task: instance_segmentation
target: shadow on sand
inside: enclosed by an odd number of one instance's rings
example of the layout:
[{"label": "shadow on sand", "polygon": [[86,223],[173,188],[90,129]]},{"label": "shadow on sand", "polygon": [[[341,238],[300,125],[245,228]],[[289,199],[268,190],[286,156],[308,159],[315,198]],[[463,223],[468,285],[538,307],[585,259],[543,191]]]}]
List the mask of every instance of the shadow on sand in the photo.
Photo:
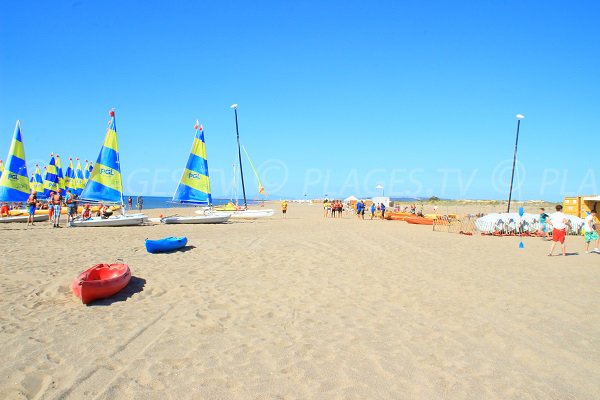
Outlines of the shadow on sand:
[{"label": "shadow on sand", "polygon": [[170,254],[182,252],[187,252],[192,250],[196,248],[196,246],[192,245],[187,245],[183,247],[178,249],[168,251],[164,251],[153,253],[149,253],[152,254],[159,254],[157,255],[164,254]]},{"label": "shadow on sand", "polygon": [[125,301],[133,296],[137,293],[142,292],[146,283],[145,279],[134,276],[132,276],[130,281],[128,285],[116,294],[108,298],[104,299],[100,299],[92,302],[87,306],[109,306],[117,302]]}]

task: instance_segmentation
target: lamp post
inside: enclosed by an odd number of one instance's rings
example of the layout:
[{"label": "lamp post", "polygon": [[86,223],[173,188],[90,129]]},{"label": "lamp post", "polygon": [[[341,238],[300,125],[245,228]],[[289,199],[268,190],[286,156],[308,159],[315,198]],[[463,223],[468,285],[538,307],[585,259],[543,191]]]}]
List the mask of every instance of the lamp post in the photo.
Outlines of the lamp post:
[{"label": "lamp post", "polygon": [[516,117],[517,121],[516,138],[514,151],[514,155],[512,169],[510,185],[508,201],[507,212],[508,214],[510,211],[513,184],[515,169],[516,164],[517,150],[519,135],[520,124],[521,120],[525,117],[523,114],[517,114]]},{"label": "lamp post", "polygon": [[236,130],[237,137],[238,153],[240,170],[242,187],[243,192],[244,204],[244,209],[247,209],[247,202],[244,182],[244,178],[242,164],[239,133],[238,123],[238,119],[237,110],[238,106],[237,104],[233,104],[229,107],[233,109],[234,109],[235,116]]}]

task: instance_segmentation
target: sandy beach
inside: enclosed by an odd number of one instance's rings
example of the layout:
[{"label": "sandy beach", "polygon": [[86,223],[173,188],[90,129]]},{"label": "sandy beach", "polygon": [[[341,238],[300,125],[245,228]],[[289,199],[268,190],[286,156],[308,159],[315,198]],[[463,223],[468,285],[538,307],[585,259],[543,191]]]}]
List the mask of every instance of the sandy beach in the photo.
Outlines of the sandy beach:
[{"label": "sandy beach", "polygon": [[[0,366],[0,399],[526,399],[599,399],[600,391],[600,255],[584,254],[582,237],[567,237],[568,257],[546,257],[549,244],[538,238],[524,238],[525,249],[519,250],[517,238],[473,237],[432,231],[431,226],[417,226],[395,221],[359,221],[354,217],[325,219],[320,205],[290,204],[287,219],[282,219],[278,203],[270,204],[278,211],[272,219],[213,225],[160,225],[125,228],[95,228],[53,229],[46,223],[25,230],[24,224],[0,225],[0,342],[4,361]],[[130,285],[116,297],[84,306],[70,292],[71,281],[90,265],[121,259],[129,265],[133,275]],[[154,255],[146,253],[143,239],[186,235],[190,246],[178,253]],[[148,211],[148,215],[193,213],[193,209]]]}]

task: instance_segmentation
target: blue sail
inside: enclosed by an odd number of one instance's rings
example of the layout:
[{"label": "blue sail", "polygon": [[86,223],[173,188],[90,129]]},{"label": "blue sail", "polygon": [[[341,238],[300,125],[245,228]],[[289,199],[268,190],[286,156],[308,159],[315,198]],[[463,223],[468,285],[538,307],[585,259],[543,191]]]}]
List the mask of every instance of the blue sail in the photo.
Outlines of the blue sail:
[{"label": "blue sail", "polygon": [[184,203],[203,204],[212,205],[212,200],[208,168],[204,135],[203,128],[196,122],[195,128],[196,132],[189,158],[178,187],[173,197],[173,201]]}]

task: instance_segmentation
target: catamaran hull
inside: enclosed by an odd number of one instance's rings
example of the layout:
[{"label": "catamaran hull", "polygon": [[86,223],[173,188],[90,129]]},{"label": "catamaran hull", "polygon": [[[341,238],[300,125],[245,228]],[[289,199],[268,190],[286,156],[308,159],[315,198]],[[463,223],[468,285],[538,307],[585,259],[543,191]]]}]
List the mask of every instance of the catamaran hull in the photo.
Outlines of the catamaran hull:
[{"label": "catamaran hull", "polygon": [[73,226],[80,227],[112,227],[133,226],[142,225],[147,222],[147,215],[143,214],[133,214],[129,215],[112,216],[106,219],[99,217],[94,217],[90,219],[86,220],[81,220],[81,219],[73,221]]},{"label": "catamaran hull", "polygon": [[[274,209],[267,209],[263,210],[251,210],[229,211],[223,211],[230,215],[234,219],[254,219],[270,217],[274,215]],[[203,211],[199,210],[195,212],[200,215]]]},{"label": "catamaran hull", "polygon": [[[21,222],[27,222],[28,220],[28,216],[13,216],[9,217],[4,217],[0,218],[0,223]],[[34,222],[37,222],[48,221],[49,218],[48,215],[35,215],[33,219]]]},{"label": "catamaran hull", "polygon": [[209,215],[189,216],[176,216],[163,218],[162,222],[166,224],[212,224],[225,223],[230,219],[230,215],[226,213],[214,213]]}]

